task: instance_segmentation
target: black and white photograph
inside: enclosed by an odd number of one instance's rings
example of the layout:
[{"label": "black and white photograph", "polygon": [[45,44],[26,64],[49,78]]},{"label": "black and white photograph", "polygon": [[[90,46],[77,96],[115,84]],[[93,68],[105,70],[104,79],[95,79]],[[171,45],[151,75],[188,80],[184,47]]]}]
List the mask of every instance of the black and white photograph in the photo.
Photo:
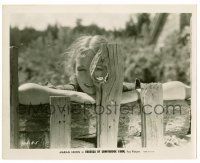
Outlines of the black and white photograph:
[{"label": "black and white photograph", "polygon": [[[196,55],[194,50],[196,11],[194,6],[160,6],[144,7],[135,5],[103,6],[98,5],[76,6],[65,5],[61,6],[17,6],[3,6],[5,32],[4,36],[5,63],[3,67],[5,76],[3,83],[6,98],[3,121],[5,130],[4,138],[4,157],[18,158],[30,158],[37,150],[41,158],[77,158],[81,157],[85,159],[95,157],[101,159],[107,157],[112,159],[146,157],[161,158],[195,158],[196,121],[195,112],[196,71],[194,62]],[[16,153],[12,156],[7,153],[12,151],[17,152],[24,152],[23,156]],[[56,155],[47,153],[55,151]]]}]

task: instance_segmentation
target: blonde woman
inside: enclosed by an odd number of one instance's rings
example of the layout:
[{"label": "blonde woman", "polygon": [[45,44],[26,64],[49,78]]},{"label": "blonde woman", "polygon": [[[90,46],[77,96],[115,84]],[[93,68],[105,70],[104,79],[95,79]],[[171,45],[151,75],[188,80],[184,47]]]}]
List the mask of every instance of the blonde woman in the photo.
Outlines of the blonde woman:
[{"label": "blonde woman", "polygon": [[[90,75],[90,70],[89,70],[91,62],[95,55],[100,49],[100,45],[108,42],[104,37],[100,36],[84,36],[77,39],[70,47],[67,52],[69,58],[66,58],[66,60],[70,60],[70,65],[66,66],[66,71],[74,72],[70,78],[70,83],[66,85],[61,86],[57,86],[56,89],[32,83],[28,83],[24,84],[19,87],[19,103],[27,105],[31,103],[33,105],[49,103],[49,96],[66,96],[70,97],[71,101],[78,102],[86,102],[95,103],[95,88]],[[191,97],[191,88],[181,82],[177,81],[173,81],[171,82],[163,83],[163,96],[164,100],[183,100]],[[121,103],[126,103],[135,101],[139,98],[138,95],[139,90],[135,90],[135,85],[131,83],[125,83],[124,81],[123,86],[122,100]],[[99,67],[97,71],[101,72],[103,68]]]}]

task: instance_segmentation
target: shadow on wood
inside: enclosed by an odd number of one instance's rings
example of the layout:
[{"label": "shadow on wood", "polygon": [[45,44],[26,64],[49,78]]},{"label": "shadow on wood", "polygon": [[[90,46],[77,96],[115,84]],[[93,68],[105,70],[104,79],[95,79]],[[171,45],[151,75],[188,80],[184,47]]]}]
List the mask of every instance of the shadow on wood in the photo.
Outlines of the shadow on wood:
[{"label": "shadow on wood", "polygon": [[[102,44],[101,48],[95,56],[91,64],[90,70],[93,81],[96,88],[96,98],[97,120],[97,148],[116,148],[117,146],[118,129],[120,110],[120,104],[122,92],[123,80],[123,72],[124,70],[123,65],[124,65],[123,61],[123,57],[120,51],[119,45],[115,44]],[[98,67],[102,67],[101,73],[95,70]]]},{"label": "shadow on wood", "polygon": [[142,104],[141,109],[141,114],[142,140],[142,147],[157,147],[164,144],[164,128],[163,119],[164,115],[163,102],[163,93],[162,84],[160,83],[152,83],[148,84],[142,84],[141,93],[141,100]]},{"label": "shadow on wood", "polygon": [[51,96],[50,99],[50,107],[51,111],[50,120],[50,148],[70,148],[71,138],[71,118],[70,105],[70,101],[69,97],[61,96]]},{"label": "shadow on wood", "polygon": [[10,47],[10,147],[13,148],[18,148],[19,131],[18,130],[19,126],[18,113],[18,77],[18,48],[13,46],[14,47]]}]

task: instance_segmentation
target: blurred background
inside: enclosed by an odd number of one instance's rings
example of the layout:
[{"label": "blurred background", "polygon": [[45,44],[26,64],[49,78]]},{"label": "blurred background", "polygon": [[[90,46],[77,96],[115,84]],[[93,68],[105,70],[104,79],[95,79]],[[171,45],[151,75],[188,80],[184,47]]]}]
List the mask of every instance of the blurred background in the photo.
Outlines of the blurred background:
[{"label": "blurred background", "polygon": [[134,82],[135,78],[139,78],[142,82],[164,82],[176,80],[184,82],[186,84],[190,84],[190,54],[191,50],[190,35],[190,22],[191,14],[187,13],[176,14],[162,13],[153,14],[145,13],[138,13],[136,14],[53,14],[49,15],[45,14],[16,14],[11,17],[10,34],[10,46],[17,46],[19,50],[18,66],[19,84],[30,82],[41,84],[51,83],[53,85],[67,84],[69,81],[70,72],[64,70],[63,60],[67,61],[67,57],[64,58],[63,55],[74,40],[79,37],[85,35],[103,35],[108,39],[112,41],[121,44],[122,50],[125,57],[125,81],[130,82]]}]

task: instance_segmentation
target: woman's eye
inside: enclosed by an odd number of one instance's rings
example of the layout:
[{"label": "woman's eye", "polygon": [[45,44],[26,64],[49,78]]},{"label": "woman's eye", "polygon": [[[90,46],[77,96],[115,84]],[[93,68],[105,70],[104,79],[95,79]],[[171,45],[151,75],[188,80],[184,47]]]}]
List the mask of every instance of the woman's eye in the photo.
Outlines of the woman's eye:
[{"label": "woman's eye", "polygon": [[97,67],[96,69],[97,71],[101,71],[104,70],[100,67]]}]

